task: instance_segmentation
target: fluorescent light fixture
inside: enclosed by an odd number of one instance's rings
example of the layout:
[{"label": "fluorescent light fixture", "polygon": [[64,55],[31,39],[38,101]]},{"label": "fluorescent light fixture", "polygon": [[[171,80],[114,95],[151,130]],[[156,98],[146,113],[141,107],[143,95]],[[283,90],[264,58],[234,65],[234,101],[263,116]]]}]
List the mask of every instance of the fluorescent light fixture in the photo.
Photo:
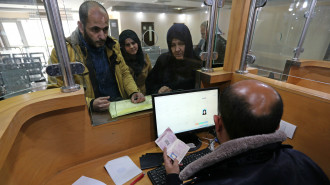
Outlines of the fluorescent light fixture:
[{"label": "fluorescent light fixture", "polygon": [[308,2],[306,0],[303,4],[303,8],[306,8],[308,4]]},{"label": "fluorescent light fixture", "polygon": [[139,12],[138,14],[137,12],[137,17],[140,18],[144,17],[143,16],[143,12]]}]

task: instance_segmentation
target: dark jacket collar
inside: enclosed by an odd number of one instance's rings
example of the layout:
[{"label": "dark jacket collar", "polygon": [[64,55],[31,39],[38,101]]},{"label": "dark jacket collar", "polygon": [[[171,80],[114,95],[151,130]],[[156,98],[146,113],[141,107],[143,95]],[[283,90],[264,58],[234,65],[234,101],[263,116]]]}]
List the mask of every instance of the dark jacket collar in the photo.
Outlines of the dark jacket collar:
[{"label": "dark jacket collar", "polygon": [[240,138],[228,141],[222,144],[209,154],[204,156],[201,158],[191,163],[185,168],[180,172],[179,176],[181,180],[186,180],[190,177],[197,172],[214,164],[225,160],[243,153],[255,149],[260,148],[260,147],[274,143],[282,142],[286,140],[286,134],[282,131],[279,130],[274,133],[270,134],[251,136]]}]

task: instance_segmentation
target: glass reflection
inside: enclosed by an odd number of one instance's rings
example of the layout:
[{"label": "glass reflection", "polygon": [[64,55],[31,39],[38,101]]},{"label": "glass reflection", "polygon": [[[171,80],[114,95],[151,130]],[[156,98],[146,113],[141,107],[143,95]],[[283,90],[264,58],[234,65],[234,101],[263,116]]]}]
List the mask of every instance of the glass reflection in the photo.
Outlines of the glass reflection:
[{"label": "glass reflection", "polygon": [[[38,0],[30,0],[28,5],[18,1],[3,4],[3,12],[12,11],[9,16],[1,12],[0,28],[1,30],[0,40],[1,52],[1,67],[2,71],[7,70],[8,66],[4,68],[5,60],[12,65],[10,69],[14,68],[22,69],[18,67],[25,62],[30,63],[34,63],[38,62],[42,65],[35,66],[42,72],[33,76],[29,75],[28,70],[24,69],[20,80],[15,79],[23,84],[16,84],[17,89],[10,90],[6,79],[0,79],[2,95],[7,94],[17,95],[23,93],[45,89],[46,83],[54,85],[58,83],[55,78],[49,82],[45,69],[47,63],[51,64],[54,62],[50,58],[50,54],[54,47],[48,22],[42,2]],[[209,7],[203,5],[204,0],[190,2],[189,4],[181,0],[168,3],[148,2],[150,1],[136,3],[135,1],[109,1],[101,0],[100,2],[105,8],[109,17],[109,30],[108,35],[118,40],[121,32],[128,29],[133,30],[136,34],[141,42],[142,50],[144,54],[148,54],[150,59],[151,67],[155,65],[156,61],[160,55],[169,51],[166,39],[168,29],[175,23],[183,23],[188,27],[191,33],[191,37],[194,49],[201,39],[200,24],[209,19]],[[58,0],[65,37],[69,37],[77,28],[79,19],[78,9],[83,0],[76,1],[62,0]],[[224,34],[222,36],[225,40],[228,32],[231,1],[226,1],[225,7],[221,10],[218,22],[218,26]],[[100,114],[108,114],[108,111],[102,113],[92,112],[93,120],[95,115],[95,124],[105,123],[116,119],[100,117],[96,118]],[[85,73],[81,75],[75,75],[79,80],[76,82],[86,87],[86,80],[82,80]],[[15,55],[15,58],[21,58],[21,63],[18,59],[14,60],[13,54],[21,54],[21,56]],[[43,78],[42,82],[30,79]],[[13,12],[11,6],[15,6],[17,8]],[[11,92],[20,92],[17,94]],[[37,58],[33,60],[29,58]]]},{"label": "glass reflection", "polygon": [[1,3],[0,16],[0,91],[0,98],[5,99],[22,94],[39,90],[42,90],[46,88],[46,78],[45,67],[47,64],[46,60],[49,56],[44,31],[44,30],[48,28],[42,25],[42,17],[40,12],[41,4],[34,0],[24,1],[25,2],[15,1],[4,1]]},{"label": "glass reflection", "polygon": [[[292,59],[303,29],[310,6],[312,0],[301,0],[283,1],[269,0],[266,5],[259,14],[252,43],[252,52],[256,57],[256,62],[249,66],[258,67],[259,75],[272,78],[279,80],[285,80],[291,75],[301,79],[297,81],[306,80],[310,83],[318,82],[318,86],[322,84],[329,87],[330,83],[329,79],[329,67],[323,68],[322,71],[315,71],[311,72],[305,61],[311,62],[315,64],[316,61],[323,66],[328,66],[328,62],[324,60],[327,55],[327,48],[329,47],[330,39],[330,32],[329,28],[330,24],[330,0],[321,0],[317,1],[315,10],[312,14],[312,18],[311,23],[308,28],[307,34],[303,46],[303,51],[300,56],[298,62],[301,67],[299,68],[300,72],[294,75],[290,73],[290,69],[286,70],[287,61]],[[307,71],[321,77],[319,78],[315,78],[311,76],[301,75]],[[286,75],[286,79],[282,77]],[[295,82],[294,84],[300,85]]]}]

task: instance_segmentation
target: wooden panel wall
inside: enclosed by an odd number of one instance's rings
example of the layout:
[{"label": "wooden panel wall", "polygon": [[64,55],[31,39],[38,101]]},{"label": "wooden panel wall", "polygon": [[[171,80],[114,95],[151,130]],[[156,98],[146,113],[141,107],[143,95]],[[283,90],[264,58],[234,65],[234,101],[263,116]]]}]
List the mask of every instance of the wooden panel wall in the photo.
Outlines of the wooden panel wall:
[{"label": "wooden panel wall", "polygon": [[285,143],[292,145],[296,149],[306,154],[314,160],[324,171],[330,178],[330,110],[330,94],[325,93],[278,81],[274,80],[251,74],[242,75],[238,74],[233,74],[231,84],[241,80],[250,79],[255,79],[268,84],[275,88],[281,94],[284,104],[284,113],[282,119],[297,126],[296,131],[292,140],[288,138]]},{"label": "wooden panel wall", "polygon": [[223,71],[233,72],[240,68],[239,67],[241,59],[243,45],[244,43],[246,26],[249,12],[250,4],[251,0],[233,0],[232,2],[232,6],[230,19],[230,23],[228,33],[228,38],[225,55]]},{"label": "wooden panel wall", "polygon": [[299,61],[300,65],[301,66],[291,66],[289,74],[287,81],[287,83],[289,83],[304,87],[328,93],[330,93],[330,62],[328,61],[322,61],[304,60]]}]

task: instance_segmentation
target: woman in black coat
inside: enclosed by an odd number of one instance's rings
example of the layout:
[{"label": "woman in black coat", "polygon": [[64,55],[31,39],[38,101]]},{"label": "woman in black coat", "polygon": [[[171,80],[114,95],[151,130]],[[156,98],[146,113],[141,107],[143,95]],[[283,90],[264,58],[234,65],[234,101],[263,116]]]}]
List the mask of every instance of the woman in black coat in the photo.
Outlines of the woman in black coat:
[{"label": "woman in black coat", "polygon": [[195,86],[195,71],[201,68],[201,61],[194,55],[193,51],[193,47],[191,35],[189,30],[187,26],[183,24],[175,24],[168,29],[167,37],[167,41],[169,52],[160,55],[158,58],[154,67],[149,74],[146,81],[147,94],[151,94],[164,93],[178,90],[182,90],[193,89]]}]

